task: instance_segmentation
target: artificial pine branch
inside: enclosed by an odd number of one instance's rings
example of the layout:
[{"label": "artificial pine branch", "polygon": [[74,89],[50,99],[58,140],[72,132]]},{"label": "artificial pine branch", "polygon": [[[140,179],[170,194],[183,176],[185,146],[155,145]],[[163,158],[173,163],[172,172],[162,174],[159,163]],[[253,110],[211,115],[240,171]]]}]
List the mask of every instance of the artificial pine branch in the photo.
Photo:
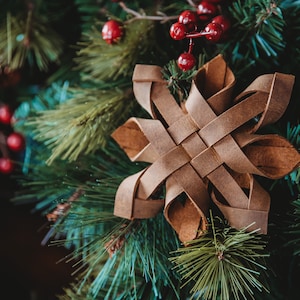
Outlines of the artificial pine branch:
[{"label": "artificial pine branch", "polygon": [[83,89],[69,88],[73,98],[55,108],[57,109],[44,111],[37,117],[28,122],[28,126],[35,126],[35,137],[38,141],[43,142],[53,151],[46,163],[50,164],[57,158],[75,160],[82,154],[94,153],[99,148],[105,146],[110,133],[122,122],[127,119],[133,108],[134,101],[131,101],[132,97],[130,90],[125,91],[117,89],[106,90],[90,89]]},{"label": "artificial pine branch", "polygon": [[265,1],[253,1],[249,0],[243,1],[238,0],[231,3],[228,7],[229,14],[232,21],[232,27],[230,31],[230,36],[224,43],[219,45],[219,50],[224,53],[228,53],[228,58],[232,63],[234,73],[239,74],[239,65],[247,66],[256,65],[264,68],[268,68],[268,63],[272,62],[272,65],[279,65],[279,58],[285,50],[286,42],[283,36],[286,24],[280,5],[277,1],[263,0]]},{"label": "artificial pine branch", "polygon": [[[82,275],[83,280],[77,292],[82,293],[81,287],[85,290],[87,285],[91,280],[91,275],[95,275],[94,271],[95,267],[98,271],[97,276],[92,281],[89,289],[85,297],[95,299],[124,299],[169,299],[163,296],[162,292],[167,288],[170,299],[181,299],[182,292],[180,291],[179,278],[176,272],[170,271],[170,263],[168,260],[168,253],[178,246],[178,241],[174,232],[165,220],[163,215],[161,214],[155,218],[147,220],[134,221],[124,226],[125,223],[121,223],[115,230],[108,232],[106,236],[102,239],[96,238],[93,243],[89,244],[89,253],[85,261],[89,266]],[[112,244],[112,239],[116,241],[122,235],[122,246],[113,253],[104,263],[100,269],[99,266],[100,262],[103,262],[104,249],[106,249],[108,243]],[[98,295],[102,295],[104,289],[106,295],[102,298]],[[150,289],[146,288],[150,284]]]},{"label": "artificial pine branch", "polygon": [[13,70],[22,68],[27,63],[31,66],[36,65],[40,71],[47,71],[50,63],[57,62],[63,50],[63,46],[64,44],[61,38],[51,27],[49,22],[45,17],[34,12],[33,7],[29,7],[27,14],[21,14],[17,16],[13,16],[8,11],[7,15],[6,22],[1,25],[0,34],[3,37],[0,42],[0,64],[6,65]]},{"label": "artificial pine branch", "polygon": [[20,103],[21,102],[14,112],[14,116],[16,120],[14,124],[14,127],[22,131],[26,132],[29,136],[33,128],[28,128],[26,124],[28,118],[35,116],[42,111],[53,109],[59,104],[63,103],[71,97],[68,91],[70,85],[70,81],[57,81],[46,87],[42,89],[32,86],[33,94],[26,95],[26,99],[20,99]]},{"label": "artificial pine branch", "polygon": [[182,71],[178,66],[175,60],[171,60],[164,66],[162,70],[162,74],[163,78],[167,81],[168,87],[170,91],[180,105],[181,101],[182,102],[186,101],[189,94],[193,77],[195,76],[199,68],[203,66],[205,62],[207,62],[208,58],[205,52],[199,55],[198,66],[191,69],[187,71]]},{"label": "artificial pine branch", "polygon": [[[300,124],[299,124],[292,126],[289,122],[287,125],[287,138],[295,147],[297,149],[300,151]],[[298,167],[298,168],[284,178],[287,182],[287,183],[290,188],[292,194],[294,194],[293,190],[296,190],[299,194],[300,190],[300,167]]]},{"label": "artificial pine branch", "polygon": [[[74,246],[76,251],[91,238],[98,238],[99,232],[102,232],[104,228],[111,228],[111,222],[115,222],[116,218],[113,215],[113,201],[117,188],[124,177],[141,170],[146,165],[142,164],[132,164],[126,156],[114,142],[110,140],[106,148],[95,155],[84,156],[76,161],[67,164],[63,163],[59,160],[55,160],[50,167],[45,164],[33,164],[29,166],[29,171],[26,177],[19,181],[22,187],[12,200],[15,203],[22,203],[30,201],[37,202],[33,211],[39,211],[44,215],[52,215],[59,205],[69,204],[71,206],[65,211],[61,211],[58,220],[54,220],[54,224],[44,241],[47,242],[57,236],[66,236],[66,246]],[[42,161],[46,155],[41,147],[38,151],[39,155],[35,154]],[[76,193],[80,188],[80,194]]]},{"label": "artificial pine branch", "polygon": [[298,72],[298,68],[300,61],[300,42],[299,38],[300,28],[300,18],[299,20],[300,8],[299,1],[286,0],[282,0],[280,3],[286,23],[284,38],[287,42],[287,46],[286,50],[284,54],[281,58],[281,65],[282,69],[286,72]]},{"label": "artificial pine branch", "polygon": [[220,220],[214,221],[211,217],[211,225],[208,232],[199,238],[187,243],[184,248],[180,248],[174,252],[170,260],[175,264],[175,268],[182,276],[184,284],[193,284],[191,291],[192,297],[198,300],[200,299],[221,300],[233,299],[237,300],[242,299],[247,299],[246,294],[255,300],[253,290],[268,291],[261,281],[261,274],[264,274],[266,270],[264,258],[268,256],[265,250],[266,242],[256,231],[246,232],[247,228],[236,230],[227,226]]},{"label": "artificial pine branch", "polygon": [[87,0],[75,0],[74,2],[77,7],[79,14],[80,12],[81,21],[83,21],[79,24],[82,26],[82,31],[84,32],[90,29],[94,24],[95,19],[98,17],[99,13],[101,10],[101,5],[103,5],[103,1]]},{"label": "artificial pine branch", "polygon": [[293,250],[293,255],[298,256],[300,256],[300,197],[297,197],[299,198],[292,202],[292,204],[294,208],[292,215],[293,215],[293,221],[287,228],[289,240],[286,244],[286,246],[291,247]]},{"label": "artificial pine branch", "polygon": [[190,91],[191,81],[192,79],[195,75],[197,71],[195,68],[186,72],[183,72],[178,66],[176,62],[177,61],[171,60],[170,62],[165,65],[162,71],[163,78],[168,81],[168,87],[170,91],[177,101],[179,103],[180,103],[187,99],[188,96]]},{"label": "artificial pine branch", "polygon": [[[140,63],[144,56],[152,52],[154,46],[152,42],[154,26],[153,22],[145,20],[139,20],[125,24],[125,34],[124,39],[115,45],[109,45],[102,39],[101,30],[98,26],[93,27],[92,32],[87,34],[87,41],[80,42],[79,44],[81,48],[78,52],[78,57],[74,58],[78,65],[78,69],[82,74],[82,80],[92,80],[95,82],[105,80],[114,80],[121,76],[131,78],[134,67],[136,63]],[[98,25],[102,26],[102,23]]]}]

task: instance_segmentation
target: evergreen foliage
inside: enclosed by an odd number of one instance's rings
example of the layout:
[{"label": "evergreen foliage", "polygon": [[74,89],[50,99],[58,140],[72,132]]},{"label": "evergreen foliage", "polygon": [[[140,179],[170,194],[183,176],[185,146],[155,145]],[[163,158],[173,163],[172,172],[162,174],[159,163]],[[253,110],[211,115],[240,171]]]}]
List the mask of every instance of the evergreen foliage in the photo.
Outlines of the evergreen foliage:
[{"label": "evergreen foliage", "polygon": [[137,62],[141,62],[142,57],[147,54],[152,52],[153,44],[153,22],[145,20],[138,22],[133,22],[126,24],[125,28],[126,34],[122,42],[121,42],[116,45],[108,46],[101,36],[101,30],[103,23],[97,26],[95,25],[92,32],[88,34],[88,41],[79,42],[81,48],[78,52],[78,57],[74,60],[77,62],[79,71],[83,72],[82,77],[83,80],[91,79],[95,81],[108,80],[115,80],[120,77],[130,78],[134,67]]},{"label": "evergreen foliage", "polygon": [[300,254],[300,247],[299,230],[300,230],[299,226],[300,206],[300,200],[299,198],[292,202],[293,207],[294,205],[293,216],[293,221],[289,226],[288,231],[290,235],[290,239],[287,243],[287,247],[288,246],[292,247],[293,251],[293,253],[295,256],[299,256]]},{"label": "evergreen foliage", "polygon": [[0,59],[0,65],[9,65],[10,69],[20,69],[27,63],[32,66],[36,65],[41,71],[47,71],[49,64],[53,62],[58,62],[60,56],[63,50],[63,40],[49,25],[49,20],[40,14],[36,15],[33,8],[28,8],[28,13],[17,16],[12,16],[10,12],[7,13],[6,20],[2,25],[0,29],[1,38],[0,49],[1,54]]},{"label": "evergreen foliage", "polygon": [[196,299],[248,299],[248,297],[255,299],[253,290],[256,289],[260,291],[267,290],[260,278],[266,269],[264,258],[268,256],[265,250],[266,242],[261,237],[257,236],[255,231],[250,232],[246,232],[246,228],[237,231],[227,226],[215,228],[215,221],[211,218],[211,229],[201,238],[191,241],[184,247],[179,249],[175,252],[176,256],[171,259],[176,265],[184,280],[184,285],[191,282],[195,283],[190,291]]},{"label": "evergreen foliage", "polygon": [[[258,179],[271,195],[270,232],[267,240],[256,232],[232,229],[217,210],[210,220],[209,229],[202,237],[181,246],[176,235],[161,212],[155,218],[144,220],[126,220],[113,215],[115,191],[124,178],[143,169],[148,164],[132,163],[109,136],[116,128],[131,116],[141,117],[148,116],[136,103],[132,89],[132,72],[136,64],[155,64],[161,66],[170,91],[179,103],[184,102],[188,95],[193,77],[197,68],[221,52],[237,79],[236,94],[261,73],[284,72],[296,75],[295,91],[292,96],[289,109],[280,121],[267,129],[284,135],[299,151],[300,147],[299,105],[300,35],[300,1],[246,0],[222,1],[219,5],[232,22],[228,39],[217,44],[202,39],[196,40],[193,52],[197,60],[197,66],[188,72],[184,72],[177,67],[176,60],[180,53],[187,51],[188,42],[170,40],[169,27],[184,9],[196,9],[197,1],[132,1],[74,0],[52,1],[28,1],[35,6],[32,10],[21,1],[5,3],[1,12],[0,43],[0,65],[23,70],[24,83],[8,91],[18,104],[15,114],[14,128],[26,134],[27,144],[17,177],[21,187],[12,200],[15,204],[35,203],[34,211],[42,214],[45,218],[55,212],[57,218],[48,220],[49,232],[41,243],[72,248],[72,254],[64,259],[74,265],[74,282],[64,288],[64,294],[56,296],[61,300],[98,299],[140,299],[147,300],[162,299],[233,300],[246,299],[292,299],[298,291],[297,284],[286,283],[289,272],[285,266],[293,264],[300,254],[299,229],[299,214],[300,168],[275,183]],[[123,22],[125,33],[119,43],[110,46],[101,38],[101,28],[109,18]],[[30,46],[23,43],[30,36]],[[287,248],[291,250],[281,259]],[[284,197],[276,191],[284,191]]]},{"label": "evergreen foliage", "polygon": [[[73,88],[68,90],[72,94],[71,99],[53,110],[44,111],[41,115],[31,121],[29,120],[28,125],[36,128],[35,134],[38,141],[43,141],[49,148],[53,148],[52,154],[46,162],[50,164],[55,158],[60,157],[64,159],[76,160],[80,154],[94,153],[100,147],[105,146],[108,135],[112,132],[116,125],[127,119],[133,106],[132,102],[130,98],[131,92],[127,92],[120,89],[101,90],[97,89],[79,89]],[[70,122],[66,122],[67,115]]]}]

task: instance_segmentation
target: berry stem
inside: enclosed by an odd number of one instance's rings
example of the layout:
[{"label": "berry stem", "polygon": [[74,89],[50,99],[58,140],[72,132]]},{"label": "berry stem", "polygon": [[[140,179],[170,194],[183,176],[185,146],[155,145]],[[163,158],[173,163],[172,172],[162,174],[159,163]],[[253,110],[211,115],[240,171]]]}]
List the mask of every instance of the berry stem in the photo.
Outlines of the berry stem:
[{"label": "berry stem", "polygon": [[187,0],[187,2],[190,6],[195,7],[196,6],[194,2],[195,1],[189,0]]},{"label": "berry stem", "polygon": [[212,30],[210,31],[205,31],[195,32],[187,34],[186,33],[186,38],[192,38],[190,39],[201,37],[207,35],[213,34],[215,32]]},{"label": "berry stem", "polygon": [[131,14],[135,17],[127,22],[130,22],[136,19],[141,19],[157,21],[161,21],[161,23],[164,23],[170,20],[173,20],[178,18],[178,16],[168,16],[159,12],[157,12],[157,16],[149,16],[141,14],[136,11],[129,8],[127,6],[123,1],[120,1],[119,4],[122,8],[123,10],[129,14]]},{"label": "berry stem", "polygon": [[191,54],[193,49],[194,43],[193,39],[191,37],[189,40],[189,44],[188,53],[190,53]]}]

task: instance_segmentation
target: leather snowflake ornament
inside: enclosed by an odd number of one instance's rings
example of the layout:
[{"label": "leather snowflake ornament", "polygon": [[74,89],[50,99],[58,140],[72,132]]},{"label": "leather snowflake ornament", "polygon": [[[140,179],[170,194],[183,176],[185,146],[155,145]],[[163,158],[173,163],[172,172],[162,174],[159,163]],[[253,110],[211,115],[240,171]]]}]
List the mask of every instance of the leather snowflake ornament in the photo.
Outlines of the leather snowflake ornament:
[{"label": "leather snowflake ornament", "polygon": [[[274,179],[281,178],[300,165],[300,154],[284,137],[272,134],[261,135],[255,132],[264,126],[276,122],[283,114],[288,106],[294,82],[294,76],[280,73],[262,75],[255,79],[241,94],[233,99],[232,94],[235,83],[235,77],[220,54],[199,69],[192,83],[189,96],[183,105],[179,106],[169,91],[166,83],[162,78],[161,67],[146,65],[136,65],[133,76],[133,87],[137,101],[154,119],[132,118],[113,132],[112,136],[132,161],[146,161],[150,165],[138,173],[125,178],[116,192],[114,215],[129,219],[152,218],[163,209],[167,220],[177,233],[181,242],[186,242],[199,236],[207,226],[207,215],[211,201],[215,203],[233,228],[241,228],[253,223],[249,230],[260,228],[260,233],[267,233],[268,216],[270,205],[270,196],[255,179],[256,175]],[[155,199],[156,191],[163,186],[165,190],[165,199]]]}]

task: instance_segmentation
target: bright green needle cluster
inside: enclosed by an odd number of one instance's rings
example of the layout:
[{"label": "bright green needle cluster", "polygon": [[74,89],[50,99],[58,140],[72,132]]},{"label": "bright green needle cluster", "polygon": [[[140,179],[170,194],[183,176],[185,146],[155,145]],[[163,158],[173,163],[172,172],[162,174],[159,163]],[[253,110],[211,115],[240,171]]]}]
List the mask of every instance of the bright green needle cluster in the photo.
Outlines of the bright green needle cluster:
[{"label": "bright green needle cluster", "polygon": [[211,223],[212,227],[204,236],[190,242],[183,248],[177,250],[170,259],[176,265],[175,267],[182,276],[184,284],[192,284],[191,292],[193,299],[210,299],[214,300],[218,299],[222,300],[231,299],[248,299],[249,295],[254,300],[254,289],[261,291],[266,289],[261,280],[261,274],[266,271],[265,261],[264,260],[267,255],[265,251],[266,244],[260,235],[253,231],[247,232],[247,228],[237,231],[229,227],[220,228],[222,227],[215,228],[215,224]]}]

